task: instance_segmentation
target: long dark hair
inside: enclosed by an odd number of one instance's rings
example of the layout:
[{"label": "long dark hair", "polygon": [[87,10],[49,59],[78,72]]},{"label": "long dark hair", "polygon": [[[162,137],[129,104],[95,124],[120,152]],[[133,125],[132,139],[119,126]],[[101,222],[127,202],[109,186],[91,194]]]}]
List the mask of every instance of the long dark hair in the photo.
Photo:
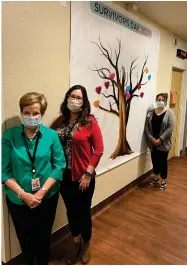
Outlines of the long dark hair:
[{"label": "long dark hair", "polygon": [[69,123],[70,115],[70,111],[67,107],[67,102],[70,95],[74,90],[81,90],[83,97],[83,104],[80,111],[78,119],[79,119],[79,124],[80,126],[85,125],[91,125],[91,121],[89,120],[89,116],[94,116],[90,114],[91,110],[90,102],[89,101],[85,87],[84,87],[80,85],[74,85],[66,92],[64,100],[61,105],[60,108],[60,110],[62,118],[62,124],[68,125],[67,124]]}]

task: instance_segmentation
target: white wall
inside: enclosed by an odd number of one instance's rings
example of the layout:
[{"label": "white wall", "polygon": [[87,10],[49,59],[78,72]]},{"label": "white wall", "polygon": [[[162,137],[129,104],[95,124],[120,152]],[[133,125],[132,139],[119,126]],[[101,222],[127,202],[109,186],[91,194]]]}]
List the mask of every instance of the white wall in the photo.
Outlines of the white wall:
[{"label": "white wall", "polygon": [[[182,89],[181,93],[180,102],[180,113],[179,122],[180,126],[177,146],[177,155],[178,157],[182,149],[184,132],[184,123],[186,107],[185,103],[187,98],[187,60],[183,60],[176,57],[176,52],[177,48],[187,51],[187,43],[179,39],[179,46],[174,48],[172,44],[173,42],[173,38],[177,36],[169,32],[165,29],[161,27],[144,16],[143,16],[137,12],[133,12],[133,14],[139,16],[140,21],[146,21],[155,26],[160,30],[160,44],[159,57],[157,77],[157,93],[166,92],[169,94],[171,87],[172,67],[178,68],[184,70],[183,75]],[[125,8],[125,4],[122,2],[114,2],[117,4],[124,8]]]}]

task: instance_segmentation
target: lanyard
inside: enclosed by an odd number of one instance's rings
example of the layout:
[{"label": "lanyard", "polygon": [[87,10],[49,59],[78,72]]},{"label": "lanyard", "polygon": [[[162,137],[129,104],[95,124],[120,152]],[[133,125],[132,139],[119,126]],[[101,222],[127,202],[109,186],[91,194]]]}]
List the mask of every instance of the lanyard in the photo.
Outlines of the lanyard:
[{"label": "lanyard", "polygon": [[67,133],[67,129],[66,127],[65,133],[66,137],[70,137],[69,136],[73,130],[75,126],[78,121],[79,120],[75,120],[74,122],[69,129],[68,135]]},{"label": "lanyard", "polygon": [[40,132],[37,133],[37,137],[35,145],[34,150],[33,156],[31,155],[28,145],[25,134],[26,133],[22,132],[22,135],[24,142],[27,153],[32,164],[32,168],[31,171],[34,175],[36,171],[34,165],[36,153],[39,141],[40,136]]},{"label": "lanyard", "polygon": [[66,145],[66,142],[68,138],[73,130],[75,126],[78,121],[79,120],[75,120],[69,129],[68,131],[66,126],[64,137],[64,145]]}]

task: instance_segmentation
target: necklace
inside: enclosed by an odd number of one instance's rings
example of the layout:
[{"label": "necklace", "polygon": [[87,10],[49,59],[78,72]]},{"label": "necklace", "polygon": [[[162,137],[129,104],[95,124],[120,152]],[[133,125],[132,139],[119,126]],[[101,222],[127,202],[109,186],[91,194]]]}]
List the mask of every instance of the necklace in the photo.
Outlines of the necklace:
[{"label": "necklace", "polygon": [[37,133],[33,133],[35,134],[33,136],[29,136],[27,137],[31,140],[33,140]]},{"label": "necklace", "polygon": [[30,141],[32,141],[37,134],[39,129],[38,127],[35,132],[34,134],[33,132],[31,137],[30,135],[29,137],[28,132],[25,131],[26,134]]}]

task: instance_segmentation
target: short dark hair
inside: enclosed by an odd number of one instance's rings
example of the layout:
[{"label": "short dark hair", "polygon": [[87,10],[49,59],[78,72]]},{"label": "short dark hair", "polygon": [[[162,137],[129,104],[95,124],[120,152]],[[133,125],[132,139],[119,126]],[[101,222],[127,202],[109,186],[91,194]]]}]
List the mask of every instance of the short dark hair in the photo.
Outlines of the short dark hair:
[{"label": "short dark hair", "polygon": [[81,90],[81,91],[83,95],[83,103],[79,116],[79,124],[82,125],[91,124],[91,121],[89,120],[89,116],[94,116],[90,114],[91,110],[91,108],[87,93],[86,88],[80,85],[74,85],[66,92],[64,100],[61,105],[60,107],[60,111],[62,116],[62,124],[63,124],[67,125],[69,121],[70,117],[70,111],[67,107],[67,102],[70,95],[74,90]]},{"label": "short dark hair", "polygon": [[167,102],[168,98],[168,93],[159,93],[158,95],[157,93],[156,100],[161,96],[162,97],[163,97],[165,102]]}]

